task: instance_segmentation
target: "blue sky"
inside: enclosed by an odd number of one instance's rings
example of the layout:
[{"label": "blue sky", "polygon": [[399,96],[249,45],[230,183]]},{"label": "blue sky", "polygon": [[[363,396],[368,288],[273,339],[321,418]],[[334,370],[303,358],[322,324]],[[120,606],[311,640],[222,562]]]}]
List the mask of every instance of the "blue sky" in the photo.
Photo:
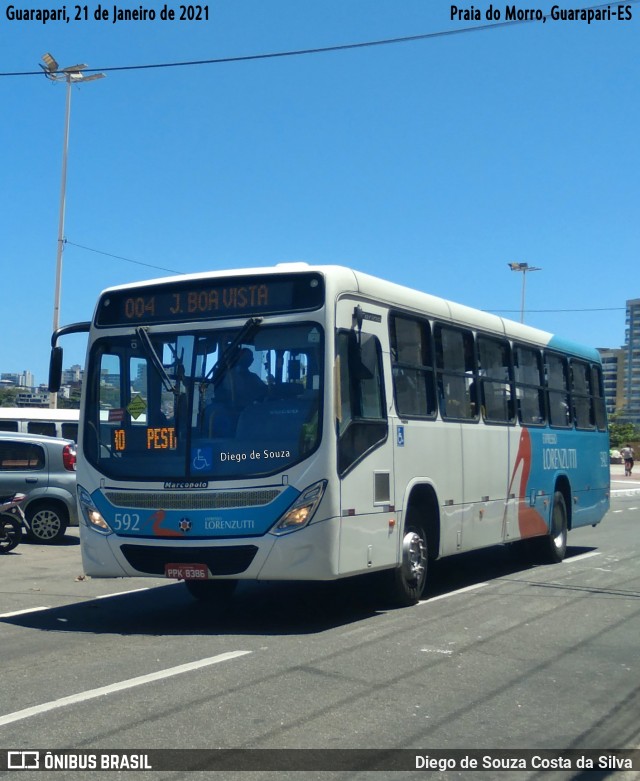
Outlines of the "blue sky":
[{"label": "blue sky", "polygon": [[[631,2],[632,20],[598,22],[552,21],[513,25],[399,44],[243,62],[107,72],[107,79],[73,88],[60,324],[89,319],[99,292],[106,286],[166,275],[165,270],[191,272],[301,260],[348,265],[450,299],[519,319],[522,275],[509,271],[508,262],[525,262],[543,269],[527,276],[525,322],[593,346],[620,346],[624,340],[624,303],[639,296],[640,200],[639,3]],[[36,72],[42,53],[51,52],[61,66],[83,63],[98,69],[234,57],[411,36],[487,24],[450,20],[450,4],[436,0],[221,0],[209,3],[209,22],[10,22],[6,17],[7,0],[0,0],[0,73]],[[3,305],[0,309],[0,372],[31,370],[39,383],[46,380],[52,319],[65,99],[65,87],[39,76],[0,76],[3,120],[0,124]],[[84,362],[84,336],[65,339],[65,365]],[[61,7],[62,2],[35,0],[28,7]],[[142,6],[160,11],[161,0],[142,0]],[[548,11],[552,4],[518,4]],[[490,2],[474,3],[483,16]],[[89,0],[90,16],[99,3]],[[121,8],[141,6],[129,0]]]}]

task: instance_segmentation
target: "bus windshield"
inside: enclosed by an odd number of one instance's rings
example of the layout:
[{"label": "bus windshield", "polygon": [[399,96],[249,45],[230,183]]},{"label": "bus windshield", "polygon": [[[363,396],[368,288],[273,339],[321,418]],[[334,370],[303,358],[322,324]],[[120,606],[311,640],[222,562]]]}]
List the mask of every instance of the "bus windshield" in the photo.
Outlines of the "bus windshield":
[{"label": "bus windshield", "polygon": [[206,482],[217,479],[244,478],[273,474],[302,460],[318,447],[320,438],[324,335],[319,323],[262,326],[260,319],[250,319],[241,328],[231,329],[152,331],[138,327],[134,333],[100,338],[92,345],[87,372],[87,391],[83,441],[84,457],[109,478],[124,480],[161,480],[167,482]]}]

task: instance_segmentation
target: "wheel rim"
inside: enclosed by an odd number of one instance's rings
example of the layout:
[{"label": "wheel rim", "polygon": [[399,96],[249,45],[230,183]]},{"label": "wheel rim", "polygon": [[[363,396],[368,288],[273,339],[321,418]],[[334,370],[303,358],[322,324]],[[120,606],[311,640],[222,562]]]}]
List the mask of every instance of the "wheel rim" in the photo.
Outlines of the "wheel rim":
[{"label": "wheel rim", "polygon": [[43,509],[35,513],[30,522],[32,532],[34,536],[40,539],[48,540],[52,539],[60,532],[61,522],[59,515],[55,511]]},{"label": "wheel rim", "polygon": [[403,548],[402,567],[404,576],[407,581],[413,583],[419,583],[425,577],[427,557],[426,545],[421,535],[414,531],[410,531],[405,534],[403,541]]},{"label": "wheel rim", "polygon": [[561,550],[564,546],[567,533],[563,509],[559,504],[556,504],[554,508],[553,520],[554,526],[554,532],[552,538],[553,544],[557,550]]}]

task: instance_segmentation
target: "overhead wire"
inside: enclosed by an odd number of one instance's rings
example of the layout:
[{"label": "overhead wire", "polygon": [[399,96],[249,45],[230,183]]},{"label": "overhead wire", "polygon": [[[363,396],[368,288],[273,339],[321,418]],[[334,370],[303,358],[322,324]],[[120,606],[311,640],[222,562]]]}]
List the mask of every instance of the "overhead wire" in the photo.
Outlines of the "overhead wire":
[{"label": "overhead wire", "polygon": [[[167,272],[175,275],[186,273],[172,269],[139,261],[129,258],[76,243],[65,239],[64,243],[77,248],[130,263]],[[625,307],[602,307],[598,308],[566,309],[528,309],[527,313],[579,313],[598,312],[625,311]],[[511,313],[520,312],[520,309],[483,309],[482,311],[493,313]]]},{"label": "overhead wire", "polygon": [[82,249],[91,252],[141,266],[142,266],[168,272],[172,274],[178,274],[185,273],[179,271],[139,261],[103,251],[72,242],[67,239],[64,239],[64,244]]},{"label": "overhead wire", "polygon": [[[520,19],[489,23],[482,25],[471,25],[453,29],[413,35],[319,47],[244,55],[196,60],[113,66],[83,69],[83,73],[128,71],[224,64],[329,53],[359,49],[408,43],[475,32],[479,32],[523,24],[539,23],[552,17],[547,13],[541,20],[531,19]],[[11,77],[44,75],[42,70],[30,71],[0,72],[0,77]],[[611,7],[610,2],[577,9],[585,12],[605,9]],[[627,0],[626,5],[636,5],[640,0]]]},{"label": "overhead wire", "polygon": [[[83,72],[109,72],[143,70],[225,64],[290,57],[294,57],[408,43],[474,32],[479,32],[522,24],[527,24],[541,21],[533,19],[520,19],[477,25],[471,25],[455,29],[376,40],[292,50],[196,60],[87,68]],[[65,239],[65,244],[126,262],[175,274],[182,272],[120,256],[75,243]],[[546,313],[614,311],[622,311],[625,307],[606,307],[604,308],[572,309],[551,309],[529,310],[529,312]],[[43,74],[42,70],[30,71],[0,72],[0,77],[34,76]],[[582,11],[596,11],[610,7],[610,2],[578,9]],[[512,313],[520,310],[497,309],[484,311],[498,313]],[[626,5],[636,5],[640,0],[627,0]],[[552,18],[550,14],[545,14],[542,19]]]}]

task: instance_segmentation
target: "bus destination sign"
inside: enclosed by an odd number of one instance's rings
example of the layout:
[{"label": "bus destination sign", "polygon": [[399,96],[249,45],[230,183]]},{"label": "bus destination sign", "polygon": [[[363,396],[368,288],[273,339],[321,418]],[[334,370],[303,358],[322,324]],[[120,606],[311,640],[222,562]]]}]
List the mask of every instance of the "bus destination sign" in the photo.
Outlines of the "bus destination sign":
[{"label": "bus destination sign", "polygon": [[183,322],[311,310],[320,308],[324,302],[324,288],[322,275],[313,272],[298,274],[270,274],[162,283],[106,292],[101,296],[96,313],[96,326],[103,327],[159,323]]}]

